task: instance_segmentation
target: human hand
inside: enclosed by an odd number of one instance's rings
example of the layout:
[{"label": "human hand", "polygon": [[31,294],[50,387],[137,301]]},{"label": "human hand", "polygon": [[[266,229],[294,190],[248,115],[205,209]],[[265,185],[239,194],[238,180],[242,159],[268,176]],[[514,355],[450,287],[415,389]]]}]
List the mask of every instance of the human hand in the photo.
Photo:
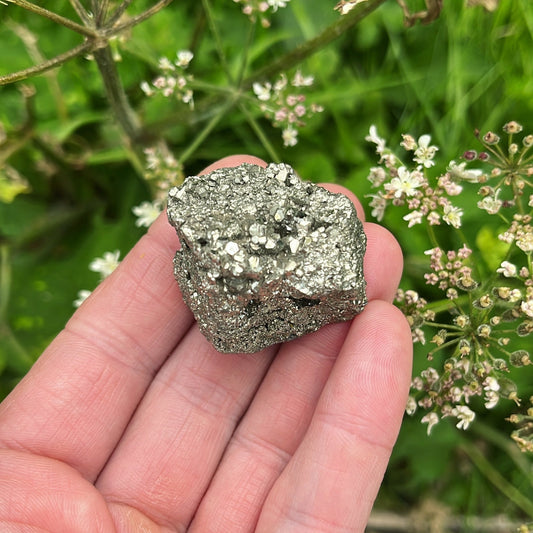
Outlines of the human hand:
[{"label": "human hand", "polygon": [[[181,297],[170,266],[179,240],[163,214],[115,270],[80,308],[0,408],[0,529],[3,533],[174,532],[363,532],[395,441],[404,410],[410,380],[411,340],[409,328],[402,314],[391,304],[402,271],[401,250],[392,236],[380,226],[365,222],[368,243],[364,266],[369,304],[353,321],[329,325],[316,332],[253,355],[219,354],[201,335]],[[217,162],[206,170],[248,162],[263,164],[253,157],[235,156]],[[343,192],[353,199],[363,221],[363,210],[352,194],[338,186],[327,185],[328,190]]]}]

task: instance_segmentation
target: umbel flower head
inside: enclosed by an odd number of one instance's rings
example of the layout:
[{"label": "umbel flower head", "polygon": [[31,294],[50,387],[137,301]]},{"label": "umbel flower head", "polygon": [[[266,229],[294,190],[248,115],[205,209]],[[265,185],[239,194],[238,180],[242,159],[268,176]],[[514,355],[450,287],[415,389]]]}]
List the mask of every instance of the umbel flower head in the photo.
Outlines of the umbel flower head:
[{"label": "umbel flower head", "polygon": [[[532,369],[531,355],[523,339],[533,334],[533,196],[532,192],[533,160],[533,135],[523,134],[521,125],[513,121],[505,125],[501,136],[495,133],[476,134],[483,146],[483,151],[466,150],[461,160],[451,160],[443,170],[438,169],[438,147],[432,145],[430,135],[403,135],[400,145],[404,151],[401,156],[389,148],[375,126],[371,126],[366,139],[375,145],[379,165],[371,168],[368,177],[375,191],[369,196],[373,215],[382,221],[387,209],[400,208],[408,228],[418,225],[426,227],[430,244],[425,253],[427,294],[408,288],[397,291],[396,303],[404,313],[411,327],[413,341],[427,346],[427,359],[435,362],[414,378],[406,410],[411,415],[422,410],[421,422],[427,424],[428,435],[442,419],[453,418],[458,429],[466,429],[475,422],[476,410],[473,398],[481,398],[485,409],[492,409],[502,401],[510,400],[520,407],[519,388],[510,378],[509,367]],[[477,187],[479,192],[477,227],[490,226],[502,244],[499,262],[492,260],[488,267],[476,240],[466,245],[462,231],[464,211],[455,202],[466,187]],[[511,435],[522,449],[533,449],[532,412],[526,416],[522,414],[511,417],[520,427]],[[438,243],[441,237],[463,243],[451,251]],[[433,226],[449,226],[448,232],[436,232]]]},{"label": "umbel flower head", "polygon": [[306,120],[315,114],[321,112],[323,108],[315,104],[307,104],[306,96],[296,89],[312,86],[314,82],[313,76],[305,76],[298,69],[291,79],[285,74],[281,74],[275,82],[254,83],[252,88],[255,96],[259,102],[259,106],[264,115],[271,121],[273,126],[282,129],[282,137],[284,146],[289,147],[295,146],[298,141],[298,129],[306,125]]}]

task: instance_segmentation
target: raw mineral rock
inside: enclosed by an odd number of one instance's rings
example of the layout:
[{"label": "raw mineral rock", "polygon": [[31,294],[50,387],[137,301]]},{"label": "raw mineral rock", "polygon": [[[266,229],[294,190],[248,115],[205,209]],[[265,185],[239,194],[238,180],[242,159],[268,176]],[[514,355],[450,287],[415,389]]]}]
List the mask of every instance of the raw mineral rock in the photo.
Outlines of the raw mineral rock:
[{"label": "raw mineral rock", "polygon": [[267,168],[243,163],[240,167],[218,169],[206,175],[188,177],[182,186],[172,188],[169,192],[167,211],[170,223],[175,227],[181,243],[174,260],[174,273],[185,301],[193,313],[202,332],[218,351],[229,353],[253,353],[273,344],[290,340],[316,330],[328,323],[349,320],[362,311],[366,303],[363,257],[366,249],[366,237],[351,201],[344,195],[331,193],[315,184],[301,181],[290,166],[283,164],[270,164]]}]

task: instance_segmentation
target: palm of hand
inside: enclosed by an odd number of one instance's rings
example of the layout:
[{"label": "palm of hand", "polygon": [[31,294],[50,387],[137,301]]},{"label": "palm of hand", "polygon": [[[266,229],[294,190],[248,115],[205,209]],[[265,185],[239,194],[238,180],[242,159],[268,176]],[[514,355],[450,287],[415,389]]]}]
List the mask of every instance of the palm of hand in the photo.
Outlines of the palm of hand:
[{"label": "palm of hand", "polygon": [[[393,237],[377,225],[365,224],[369,243],[364,265],[370,304],[352,323],[332,324],[310,335],[253,355],[223,355],[216,353],[199,332],[180,297],[169,266],[177,244],[173,231],[161,217],[116,270],[79,310],[0,409],[0,523],[2,532],[137,532],[196,531],[200,532],[363,531],[398,431],[410,377],[410,332],[402,316],[390,303],[401,272],[401,255]],[[243,157],[219,161],[218,166],[242,163]]]}]

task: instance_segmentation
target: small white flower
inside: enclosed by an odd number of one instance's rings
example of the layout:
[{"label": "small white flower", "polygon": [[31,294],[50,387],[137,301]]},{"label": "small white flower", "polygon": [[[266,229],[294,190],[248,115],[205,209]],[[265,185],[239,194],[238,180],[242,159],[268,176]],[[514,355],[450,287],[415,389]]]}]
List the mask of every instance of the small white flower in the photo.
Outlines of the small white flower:
[{"label": "small white flower", "polygon": [[483,383],[485,392],[486,391],[497,391],[501,388],[496,378],[492,377],[493,376],[488,376]]},{"label": "small white flower", "polygon": [[422,165],[426,168],[429,168],[435,165],[433,159],[438,148],[439,147],[434,146],[430,146],[431,136],[429,135],[422,135],[418,140],[418,147],[413,154],[415,154],[414,161]]},{"label": "small white flower", "polygon": [[340,12],[341,15],[345,15],[351,11],[357,4],[367,1],[368,0],[341,0],[335,7],[334,9]]},{"label": "small white flower", "polygon": [[194,57],[194,55],[191,51],[187,50],[181,50],[177,52],[177,55],[176,66],[183,68],[186,68]]},{"label": "small white flower", "polygon": [[478,208],[485,210],[490,214],[497,214],[501,208],[503,204],[502,199],[501,201],[498,197],[501,189],[497,189],[492,197],[491,195],[485,197],[477,203]]},{"label": "small white flower", "polygon": [[428,367],[428,368],[422,371],[421,373],[421,377],[425,379],[428,384],[430,386],[437,382],[439,378],[439,374],[438,374],[437,370],[432,367]]},{"label": "small white flower", "polygon": [[161,212],[162,208],[160,201],[157,200],[152,202],[144,201],[139,205],[132,208],[132,210],[137,219],[135,223],[137,227],[149,227],[155,220]]},{"label": "small white flower", "polygon": [[371,215],[374,217],[380,222],[383,218],[387,203],[386,199],[380,194],[375,195],[366,195],[372,199],[368,205],[372,208]]},{"label": "small white flower", "polygon": [[513,288],[509,294],[509,302],[511,303],[515,303],[521,299],[522,298],[522,294],[520,290],[515,288],[514,290]]},{"label": "small white flower", "polygon": [[270,83],[261,84],[257,82],[255,82],[252,87],[255,94],[260,101],[266,101],[270,100],[271,96],[271,88],[272,88]]},{"label": "small white flower", "polygon": [[382,167],[372,167],[369,174],[367,178],[371,183],[373,187],[378,187],[385,181],[387,177],[387,173],[385,171]]},{"label": "small white flower", "polygon": [[419,210],[414,210],[408,214],[403,217],[403,221],[404,220],[408,221],[408,227],[411,227],[422,222],[422,218],[423,216],[422,212],[418,211]]},{"label": "small white flower", "polygon": [[79,290],[77,296],[78,296],[76,300],[74,300],[73,304],[76,308],[80,307],[85,300],[90,296],[91,292],[92,291],[86,290]]},{"label": "small white flower", "polygon": [[428,424],[427,431],[427,435],[430,435],[432,429],[439,421],[438,415],[434,412],[432,412],[427,414],[421,419],[422,424],[423,423],[427,423]]},{"label": "small white flower", "polygon": [[276,12],[278,8],[284,8],[290,0],[267,0],[268,5],[272,8],[273,12]]},{"label": "small white flower", "polygon": [[161,70],[175,70],[175,68],[171,61],[167,58],[165,57],[161,57],[158,62],[158,68]]},{"label": "small white flower", "polygon": [[443,220],[448,224],[456,228],[461,227],[461,218],[463,214],[462,210],[449,204],[444,207]]},{"label": "small white flower", "polygon": [[533,194],[529,196],[529,200],[528,205],[529,207],[533,207]]},{"label": "small white flower", "polygon": [[513,264],[507,261],[503,261],[501,264],[500,268],[499,268],[495,271],[498,273],[503,274],[503,276],[508,278],[511,277],[515,277],[517,273],[517,267]]},{"label": "small white flower", "polygon": [[528,300],[521,303],[521,309],[524,314],[531,318],[533,318],[533,298]]},{"label": "small white flower", "polygon": [[404,194],[409,197],[414,196],[417,192],[417,188],[421,186],[423,183],[421,176],[418,172],[414,171],[410,173],[403,165],[397,169],[398,175],[392,179],[390,183],[384,185],[385,189],[393,193],[394,197],[401,198]]},{"label": "small white flower", "polygon": [[475,418],[475,414],[471,409],[466,406],[457,406],[452,409],[452,415],[456,417],[459,420],[456,426],[459,430],[460,429],[466,430],[474,419]]},{"label": "small white flower", "polygon": [[377,129],[375,125],[371,125],[369,130],[369,134],[365,138],[366,141],[376,144],[376,152],[381,155],[385,148],[386,142],[383,138],[379,137],[377,133]]},{"label": "small white flower", "polygon": [[307,76],[303,76],[300,70],[297,70],[291,83],[294,87],[310,86],[313,85],[314,81],[314,77],[311,75]]},{"label": "small white flower", "polygon": [[90,263],[89,268],[92,271],[97,272],[101,274],[101,278],[104,279],[108,276],[115,270],[119,263],[120,250],[116,250],[113,252],[105,252],[102,258],[96,258]]},{"label": "small white flower", "polygon": [[516,245],[524,252],[528,253],[533,251],[533,232],[524,232],[523,234],[516,237]]},{"label": "small white flower", "polygon": [[155,92],[151,87],[147,81],[142,81],[140,85],[141,90],[145,93],[146,96],[152,96]]},{"label": "small white flower", "polygon": [[486,409],[490,409],[494,408],[497,404],[499,400],[500,396],[499,395],[496,391],[490,390],[486,392],[485,397],[485,404]]},{"label": "small white flower", "polygon": [[409,415],[413,415],[417,408],[417,404],[415,399],[411,396],[409,396],[407,402],[406,409],[406,413]]},{"label": "small white flower", "polygon": [[424,331],[420,328],[414,328],[412,331],[412,339],[413,343],[415,342],[419,342],[423,345],[427,344],[426,343],[426,340]]},{"label": "small white flower", "polygon": [[462,180],[467,181],[473,183],[478,183],[480,177],[484,173],[478,169],[466,169],[466,161],[458,164],[454,161],[450,161],[449,165],[447,169],[452,179]]},{"label": "small white flower", "polygon": [[452,402],[457,403],[460,401],[463,395],[463,391],[459,387],[455,386],[450,389],[450,395]]},{"label": "small white flower", "polygon": [[289,126],[282,131],[282,137],[284,144],[284,146],[288,146],[291,147],[296,145],[298,141],[297,137],[298,131],[290,126]]}]

